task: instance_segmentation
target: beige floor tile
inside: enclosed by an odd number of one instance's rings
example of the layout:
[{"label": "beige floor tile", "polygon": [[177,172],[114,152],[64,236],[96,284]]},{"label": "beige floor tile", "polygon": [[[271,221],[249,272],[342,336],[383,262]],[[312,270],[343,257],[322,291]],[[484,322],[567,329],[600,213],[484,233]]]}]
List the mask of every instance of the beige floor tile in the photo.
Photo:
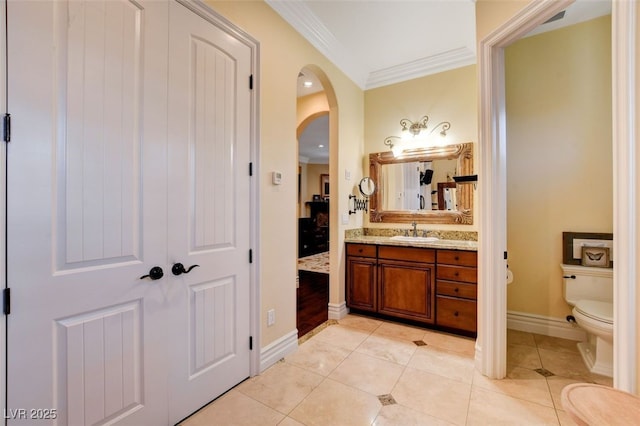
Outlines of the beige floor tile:
[{"label": "beige floor tile", "polygon": [[533,347],[509,344],[507,348],[507,365],[509,370],[515,367],[519,367],[531,369],[537,369],[542,367],[542,363],[537,348]]},{"label": "beige floor tile", "polygon": [[289,417],[287,417],[281,421],[278,425],[279,426],[305,426],[304,424],[297,421]]},{"label": "beige floor tile", "polygon": [[579,353],[575,353],[552,351],[544,349],[538,349],[543,367],[558,376],[584,381],[591,381],[591,377],[592,375],[585,365],[581,356]]},{"label": "beige floor tile", "polygon": [[475,354],[475,339],[429,330],[425,333],[424,342],[429,345],[467,355],[468,357],[473,358]]},{"label": "beige floor tile", "polygon": [[467,416],[471,385],[455,380],[446,378],[438,375],[407,367],[391,394],[398,403],[413,409],[457,425],[463,425]]},{"label": "beige floor tile", "polygon": [[318,340],[314,338],[306,342],[299,346],[297,351],[285,357],[285,361],[296,365],[326,377],[350,354],[350,350],[340,347],[334,346]]},{"label": "beige floor tile", "polygon": [[556,337],[537,334],[533,334],[536,344],[539,349],[545,349],[560,352],[579,353],[577,346],[577,341]]},{"label": "beige floor tile", "polygon": [[420,346],[415,352],[407,366],[413,368],[435,374],[452,379],[471,384],[474,372],[474,360],[463,354],[444,350],[440,348],[432,346]]},{"label": "beige floor tile", "polygon": [[558,418],[554,409],[499,393],[486,390],[474,386],[471,393],[471,398],[466,425],[470,426],[477,425],[485,426],[488,425],[516,425],[520,426],[527,425],[559,425]]},{"label": "beige floor tile", "polygon": [[422,341],[427,329],[397,323],[385,322],[373,332],[374,335],[390,337],[400,340],[413,341]]},{"label": "beige floor tile", "polygon": [[382,323],[383,321],[372,318],[356,315],[350,314],[343,318],[338,321],[340,325],[355,328],[364,330],[368,332],[371,332],[378,328]]},{"label": "beige floor tile", "polygon": [[288,416],[308,426],[322,426],[331,425],[352,426],[370,425],[378,415],[381,405],[377,397],[327,378],[299,405]]},{"label": "beige floor tile", "polygon": [[581,382],[580,381],[558,376],[547,377],[547,382],[551,393],[554,404],[556,409],[563,409],[561,402],[561,392],[564,387],[568,385]]},{"label": "beige floor tile", "polygon": [[372,426],[450,426],[452,424],[444,420],[429,416],[423,413],[398,404],[393,405],[383,406],[378,416]]},{"label": "beige floor tile", "polygon": [[517,330],[507,329],[507,343],[512,344],[528,346],[536,347],[535,339],[533,333],[521,331]]},{"label": "beige floor tile", "polygon": [[352,351],[358,347],[370,334],[369,332],[358,329],[340,325],[331,325],[320,332],[312,339],[323,341],[335,346],[345,348]]},{"label": "beige floor tile", "polygon": [[534,371],[526,369],[518,368],[513,375],[518,378],[506,378],[499,380],[493,380],[475,371],[473,379],[473,387],[500,393],[517,398],[525,400],[549,407],[554,407],[552,396],[545,378]]},{"label": "beige floor tile", "polygon": [[181,426],[201,426],[232,425],[237,426],[276,425],[286,416],[235,390],[230,391],[182,423]]},{"label": "beige floor tile", "polygon": [[285,362],[279,362],[274,365],[261,374],[245,381],[237,387],[238,391],[282,413],[287,414],[305,398],[316,387],[324,380],[323,376],[304,369],[293,364]]},{"label": "beige floor tile", "polygon": [[559,418],[560,424],[562,426],[577,426],[577,425],[566,412],[561,410],[557,410],[558,420]]},{"label": "beige floor tile", "polygon": [[329,376],[329,378],[369,393],[375,396],[389,394],[397,382],[404,369],[401,365],[388,361],[386,361],[363,354],[354,351],[350,356],[345,359]]},{"label": "beige floor tile", "polygon": [[402,365],[407,364],[418,347],[414,342],[406,340],[399,340],[383,335],[371,334],[355,351],[362,353],[381,359],[393,362]]}]

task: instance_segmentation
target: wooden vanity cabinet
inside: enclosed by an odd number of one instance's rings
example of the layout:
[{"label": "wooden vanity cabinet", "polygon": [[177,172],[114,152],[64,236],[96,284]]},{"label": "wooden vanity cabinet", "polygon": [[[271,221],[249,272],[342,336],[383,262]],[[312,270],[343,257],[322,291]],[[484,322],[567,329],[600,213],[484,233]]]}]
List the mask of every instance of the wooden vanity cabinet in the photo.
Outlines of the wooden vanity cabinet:
[{"label": "wooden vanity cabinet", "polygon": [[467,335],[476,333],[477,311],[476,303],[477,291],[477,252],[470,251],[352,243],[346,243],[346,305],[355,310],[372,312],[432,325]]},{"label": "wooden vanity cabinet", "polygon": [[477,333],[477,252],[471,251],[445,250],[437,250],[436,303],[437,308],[436,319],[437,325],[473,333]]},{"label": "wooden vanity cabinet", "polygon": [[388,246],[379,246],[378,251],[378,313],[428,323],[435,323],[435,304],[434,291],[435,269],[435,250],[422,248]]},{"label": "wooden vanity cabinet", "polygon": [[348,306],[358,310],[376,312],[377,308],[377,246],[365,244],[352,244],[348,243],[346,246],[346,281],[347,285],[346,294],[346,301]]}]

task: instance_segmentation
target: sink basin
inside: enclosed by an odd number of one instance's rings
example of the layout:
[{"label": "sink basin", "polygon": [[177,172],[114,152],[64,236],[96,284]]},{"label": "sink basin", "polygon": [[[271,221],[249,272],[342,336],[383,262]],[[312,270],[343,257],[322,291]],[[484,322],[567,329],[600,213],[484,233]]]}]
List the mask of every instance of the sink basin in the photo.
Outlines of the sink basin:
[{"label": "sink basin", "polygon": [[398,241],[417,242],[423,242],[425,243],[438,241],[440,239],[437,237],[433,237],[407,236],[397,235],[399,236],[394,236],[389,239]]}]

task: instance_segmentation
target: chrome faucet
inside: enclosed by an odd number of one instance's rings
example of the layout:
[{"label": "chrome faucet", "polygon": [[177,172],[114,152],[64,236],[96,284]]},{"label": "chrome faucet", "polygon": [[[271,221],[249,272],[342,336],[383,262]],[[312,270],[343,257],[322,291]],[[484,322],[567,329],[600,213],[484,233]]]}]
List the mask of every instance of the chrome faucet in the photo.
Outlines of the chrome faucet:
[{"label": "chrome faucet", "polygon": [[413,237],[417,237],[418,236],[417,229],[417,224],[414,220],[414,222],[412,222],[413,232]]}]

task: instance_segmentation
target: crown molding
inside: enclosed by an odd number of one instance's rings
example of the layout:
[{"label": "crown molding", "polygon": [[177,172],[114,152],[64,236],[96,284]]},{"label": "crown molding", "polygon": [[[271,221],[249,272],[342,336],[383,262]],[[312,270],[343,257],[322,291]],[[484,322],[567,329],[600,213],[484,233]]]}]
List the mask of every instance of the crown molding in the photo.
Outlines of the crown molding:
[{"label": "crown molding", "polygon": [[368,77],[368,73],[360,64],[353,60],[353,56],[349,52],[324,25],[311,10],[311,9],[302,2],[283,1],[271,0],[265,0],[267,4],[317,49],[341,70],[361,88],[364,89]]},{"label": "crown molding", "polygon": [[412,79],[469,65],[476,64],[476,53],[466,47],[462,47],[445,52],[373,72],[369,74],[365,89],[371,89]]}]

